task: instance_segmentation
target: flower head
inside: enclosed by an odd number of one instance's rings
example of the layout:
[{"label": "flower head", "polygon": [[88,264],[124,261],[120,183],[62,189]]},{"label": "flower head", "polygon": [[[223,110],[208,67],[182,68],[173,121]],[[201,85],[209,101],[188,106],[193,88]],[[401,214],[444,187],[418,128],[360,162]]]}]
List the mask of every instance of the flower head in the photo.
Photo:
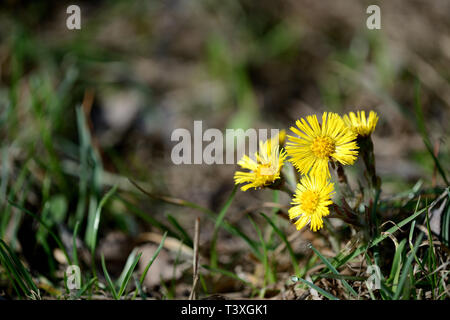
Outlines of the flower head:
[{"label": "flower head", "polygon": [[279,145],[281,149],[284,146],[285,142],[286,134],[286,130],[282,129],[277,135],[275,135],[266,141],[267,143],[267,148],[269,155],[273,146],[273,144],[278,145]]},{"label": "flower head", "polygon": [[324,174],[313,176],[304,176],[297,185],[296,193],[292,202],[293,206],[288,211],[290,220],[298,218],[295,222],[297,230],[302,229],[305,225],[310,224],[311,231],[317,231],[323,227],[323,221],[322,217],[329,215],[329,210],[328,206],[333,203],[330,198],[334,193],[333,183],[329,182]]},{"label": "flower head", "polygon": [[252,187],[257,188],[268,186],[274,183],[278,179],[280,178],[280,172],[285,160],[287,156],[284,150],[280,150],[278,143],[274,143],[269,140],[260,143],[259,152],[255,153],[256,161],[245,155],[242,158],[238,163],[242,168],[250,170],[250,172],[237,171],[234,176],[235,184],[249,183],[241,187],[241,191],[245,191]]},{"label": "flower head", "polygon": [[351,112],[347,115],[343,115],[343,119],[346,125],[354,132],[360,136],[369,136],[375,129],[376,125],[378,121],[378,115],[374,111],[370,111],[368,119],[365,115],[365,111],[358,111],[357,114]]},{"label": "flower head", "polygon": [[285,144],[286,134],[286,130],[283,129],[279,132],[278,137],[278,142],[280,146],[283,146]]},{"label": "flower head", "polygon": [[300,137],[289,136],[286,149],[291,158],[290,160],[299,171],[303,174],[308,174],[313,175],[326,173],[326,177],[330,176],[328,165],[330,159],[337,161],[345,165],[354,163],[357,157],[358,151],[358,147],[355,140],[357,135],[346,126],[342,119],[338,114],[324,112],[322,119],[322,124],[319,124],[317,117],[315,115],[306,117],[296,121],[296,127],[289,128]]}]

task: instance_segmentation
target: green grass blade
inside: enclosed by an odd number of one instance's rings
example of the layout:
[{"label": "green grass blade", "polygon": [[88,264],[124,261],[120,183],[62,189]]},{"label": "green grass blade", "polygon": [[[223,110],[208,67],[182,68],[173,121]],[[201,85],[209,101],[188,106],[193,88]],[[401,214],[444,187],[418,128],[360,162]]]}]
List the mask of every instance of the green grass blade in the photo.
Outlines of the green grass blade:
[{"label": "green grass blade", "polygon": [[128,269],[125,276],[123,281],[122,281],[118,295],[119,300],[124,293],[134,270],[142,255],[142,253],[139,253],[137,257],[135,259],[133,263]]},{"label": "green grass blade", "polygon": [[324,274],[317,274],[316,277],[317,278],[336,279],[341,280],[360,281],[366,281],[367,279],[367,277],[362,277],[346,275],[331,273],[326,273]]},{"label": "green grass blade", "polygon": [[132,265],[136,258],[137,253],[137,249],[135,248],[134,248],[128,257],[125,264],[119,277],[115,282],[115,286],[116,288],[121,286],[121,285],[124,281],[127,274],[127,272]]},{"label": "green grass blade", "polygon": [[3,246],[5,245],[2,243],[0,243],[0,263],[4,268],[9,279],[19,297],[26,296],[28,296],[30,292],[29,289],[23,281],[22,277],[18,272],[13,262],[6,249]]},{"label": "green grass blade", "polygon": [[209,271],[213,273],[218,273],[226,276],[236,280],[242,282],[247,285],[249,285],[253,288],[254,288],[253,284],[250,282],[241,278],[232,272],[220,268],[216,268],[206,265],[202,265],[202,267]]},{"label": "green grass blade", "polygon": [[301,271],[299,267],[298,263],[293,250],[288,240],[284,234],[274,223],[270,218],[263,213],[260,213],[271,226],[280,238],[285,244],[290,256],[293,267],[296,274],[299,278],[301,275]]},{"label": "green grass blade", "polygon": [[[310,247],[314,252],[330,270],[331,271],[336,275],[339,275],[339,272],[334,267],[314,246],[310,245]],[[358,297],[358,295],[356,292],[346,281],[342,279],[341,281],[343,285],[347,290],[349,293],[356,297]]]},{"label": "green grass blade", "polygon": [[216,220],[215,228],[218,229],[218,228],[221,224],[233,200],[237,190],[237,186],[234,186],[233,190],[232,191],[225,204],[219,213]]},{"label": "green grass blade", "polygon": [[133,301],[136,297],[137,293],[138,292],[140,296],[144,301],[147,297],[138,278],[137,277],[133,277],[136,288],[135,294],[133,295],[132,299]]},{"label": "green grass blade", "polygon": [[108,191],[102,198],[96,210],[93,218],[88,223],[86,232],[87,236],[86,243],[92,253],[96,252],[95,251],[98,231],[100,220],[102,208],[111,197],[115,193],[117,189],[117,185],[116,185]]},{"label": "green grass blade", "polygon": [[425,124],[425,119],[423,113],[421,104],[420,91],[420,86],[417,80],[415,88],[415,108],[416,120],[419,131],[421,133],[423,141],[435,164],[437,169],[442,177],[446,184],[446,185],[450,185],[450,183],[446,175],[445,171],[442,167],[439,160],[434,153],[433,148],[428,136]]},{"label": "green grass blade", "polygon": [[310,287],[320,293],[327,298],[331,300],[339,300],[338,298],[326,291],[310,282],[302,278],[299,278],[297,279]]},{"label": "green grass blade", "polygon": [[395,291],[397,287],[400,273],[401,269],[403,253],[405,249],[406,241],[406,239],[403,239],[398,245],[396,249],[391,269],[390,275],[387,281],[392,284],[392,290]]},{"label": "green grass blade", "polygon": [[80,298],[88,289],[92,287],[92,286],[97,280],[97,278],[95,277],[93,277],[77,292],[76,297],[76,298]]},{"label": "green grass blade", "polygon": [[252,225],[256,231],[261,244],[262,250],[262,262],[264,267],[265,273],[265,281],[269,281],[269,283],[275,283],[276,279],[270,265],[267,246],[261,231],[260,229],[249,215],[248,218]]},{"label": "green grass blade", "polygon": [[51,230],[50,226],[47,225],[41,218],[30,211],[19,205],[9,200],[7,201],[13,206],[26,213],[38,221],[47,230],[49,234],[55,241],[60,249],[61,249],[69,264],[73,264],[68,253],[65,247],[62,243],[58,236]]},{"label": "green grass blade", "polygon": [[368,249],[376,245],[387,238],[391,234],[395,233],[397,231],[402,227],[406,225],[415,219],[421,214],[427,210],[428,206],[418,211],[417,211],[409,217],[403,220],[394,226],[390,228],[381,235],[377,237],[369,244],[361,246],[349,254],[335,262],[335,267],[337,268],[343,265],[354,258],[363,253]]},{"label": "green grass blade", "polygon": [[[201,206],[183,199],[174,198],[166,196],[160,196],[154,195],[148,192],[141,187],[129,178],[130,183],[132,183],[139,190],[143,193],[151,198],[167,203],[178,206],[191,208],[199,211],[205,214],[207,218],[215,222],[217,221],[217,214],[207,208]],[[231,225],[231,224],[224,220],[219,226],[229,233],[239,237],[245,241],[250,247],[255,255],[260,259],[260,254],[258,251],[258,246],[256,242],[251,239],[241,230],[236,226]],[[149,220],[153,219],[146,214],[141,212],[135,207],[125,200],[119,197],[130,210],[131,210],[145,220],[154,225],[158,228],[163,231],[168,231],[169,236],[178,237],[178,235],[172,232],[172,231],[155,220]]]},{"label": "green grass blade", "polygon": [[75,265],[79,265],[77,251],[77,241],[76,241],[78,233],[80,222],[81,221],[77,221],[74,228],[72,239],[72,247],[73,245],[72,252],[73,262]]},{"label": "green grass blade", "polygon": [[39,290],[33,281],[31,275],[14,252],[12,250],[1,238],[0,241],[0,253],[1,255],[0,260],[5,267],[9,271],[8,273],[13,276],[12,280],[16,282],[23,292],[27,297],[39,297]]},{"label": "green grass blade", "polygon": [[252,251],[253,254],[261,261],[262,257],[260,250],[259,252],[259,247],[257,243],[253,240],[248,237],[244,232],[237,227],[232,225],[225,221],[224,221],[222,225],[223,228],[228,232],[233,235],[240,237],[243,241],[247,243]]},{"label": "green grass blade", "polygon": [[106,267],[104,257],[102,253],[101,258],[101,263],[104,275],[111,293],[112,294],[114,299],[117,300],[119,299],[113,282],[112,281],[110,277]]},{"label": "green grass blade", "polygon": [[138,207],[133,204],[119,195],[117,195],[117,199],[121,201],[124,204],[127,209],[140,218],[153,226],[163,232],[167,232],[169,237],[170,236],[176,238],[178,238],[178,234],[174,233],[170,228],[161,222],[154,218],[149,214],[145,212]]},{"label": "green grass blade", "polygon": [[[431,232],[428,212],[427,210],[426,217],[426,224],[428,235],[429,246],[427,251],[428,263],[428,270],[434,270],[436,269],[437,261],[436,254],[434,248],[432,237],[433,237]],[[431,277],[430,282],[432,286],[431,290],[432,294],[432,298],[435,299],[434,292],[435,294],[435,289],[438,284],[437,274],[435,272]]]},{"label": "green grass blade", "polygon": [[402,273],[399,282],[398,286],[393,298],[394,300],[398,300],[403,290],[408,275],[410,271],[411,264],[418,247],[420,244],[423,238],[423,234],[421,233],[416,241],[416,242],[412,251],[408,257],[403,267]]},{"label": "green grass blade", "polygon": [[191,238],[184,228],[180,225],[176,219],[172,215],[168,214],[167,217],[168,221],[175,227],[175,229],[179,231],[184,243],[192,248],[193,246],[193,242]]},{"label": "green grass blade", "polygon": [[216,246],[218,236],[218,232],[224,218],[233,200],[237,190],[237,186],[234,186],[234,187],[230,195],[225,203],[225,204],[217,216],[216,219],[213,236],[212,238],[210,251],[211,267],[216,268],[218,264],[218,262]]},{"label": "green grass blade", "polygon": [[142,298],[145,298],[145,295],[143,295],[142,286],[144,282],[146,276],[150,268],[162,249],[166,238],[169,232],[165,232],[159,245],[157,249],[154,253],[148,264],[146,266],[138,282],[138,286],[137,286],[132,299],[133,301],[136,297],[139,290],[139,292]]},{"label": "green grass blade", "polygon": [[163,236],[161,241],[157,249],[153,255],[149,262],[144,270],[144,271],[140,278],[140,284],[142,285],[144,281],[148,271],[153,263],[156,259],[163,247],[165,240],[167,236],[167,231]]}]

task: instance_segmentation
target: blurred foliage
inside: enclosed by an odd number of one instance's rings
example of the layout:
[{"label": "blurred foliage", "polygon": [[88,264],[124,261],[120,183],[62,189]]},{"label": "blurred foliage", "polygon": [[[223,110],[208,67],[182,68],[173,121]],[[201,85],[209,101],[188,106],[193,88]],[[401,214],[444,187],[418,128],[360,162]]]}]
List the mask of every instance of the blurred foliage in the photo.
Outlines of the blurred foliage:
[{"label": "blurred foliage", "polygon": [[[64,287],[63,267],[69,261],[60,255],[63,250],[83,268],[83,296],[93,297],[96,291],[108,288],[117,299],[126,294],[127,285],[134,285],[142,298],[143,280],[133,281],[131,275],[140,258],[133,250],[144,232],[167,232],[168,238],[151,239],[154,244],[178,242],[175,249],[166,249],[177,254],[180,242],[193,249],[193,217],[203,211],[202,243],[207,257],[211,252],[211,264],[203,267],[216,272],[199,280],[204,294],[237,290],[245,282],[251,290],[240,295],[254,295],[255,284],[264,288],[259,297],[265,297],[270,287],[293,274],[302,276],[324,258],[304,249],[298,242],[289,244],[295,232],[293,226],[277,216],[274,208],[262,208],[265,214],[242,220],[243,213],[271,193],[237,193],[231,207],[232,166],[175,167],[170,161],[171,133],[175,128],[192,128],[194,120],[204,119],[205,126],[217,128],[287,128],[303,115],[325,111],[343,112],[366,107],[376,110],[381,117],[374,138],[378,170],[383,182],[382,201],[378,213],[401,220],[413,211],[417,202],[422,209],[441,194],[450,169],[449,130],[450,108],[448,20],[449,4],[445,1],[412,1],[404,9],[405,1],[381,3],[383,31],[376,32],[365,29],[367,1],[229,1],[142,1],[78,1],[82,11],[82,30],[68,31],[65,25],[67,1],[8,1],[0,3],[0,216],[1,260],[7,275],[18,273],[10,283],[1,271],[0,295],[36,298],[38,294],[35,282],[49,295],[59,295],[52,289]],[[395,248],[395,263],[387,282],[397,290],[402,275],[408,273],[412,260],[405,264],[406,249],[414,259],[417,250],[403,242]],[[182,297],[171,282],[162,281],[152,293],[154,297]],[[124,247],[109,256],[103,250],[117,231],[126,239]],[[175,198],[146,197],[127,179],[132,179],[153,195],[170,195]],[[331,245],[325,236],[319,236],[320,251],[327,250]],[[280,258],[279,276],[272,255],[282,252],[287,258]],[[259,278],[262,265],[264,285],[243,274]],[[170,280],[190,284],[185,275]],[[407,292],[393,291],[392,297],[409,296]],[[415,89],[418,83],[421,88],[419,105]],[[276,203],[287,204],[287,199],[276,196]],[[219,274],[235,279],[231,286]],[[164,268],[180,268],[170,260]],[[416,190],[418,180],[425,186]],[[433,279],[433,288],[441,286]]]}]

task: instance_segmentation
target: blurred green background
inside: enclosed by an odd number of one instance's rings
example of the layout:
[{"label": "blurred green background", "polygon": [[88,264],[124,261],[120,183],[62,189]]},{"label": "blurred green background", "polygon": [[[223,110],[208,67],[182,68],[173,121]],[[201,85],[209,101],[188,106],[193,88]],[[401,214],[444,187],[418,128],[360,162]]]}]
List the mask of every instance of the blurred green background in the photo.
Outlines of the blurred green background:
[{"label": "blurred green background", "polygon": [[[188,200],[218,213],[233,187],[234,165],[173,165],[170,159],[172,131],[177,128],[193,129],[193,120],[203,120],[203,128],[288,128],[300,117],[325,111],[344,112],[363,109],[376,111],[380,118],[374,137],[377,169],[383,181],[383,197],[388,198],[413,186],[419,181],[428,186],[443,184],[442,178],[433,171],[433,161],[423,143],[420,129],[422,124],[445,170],[449,172],[450,67],[450,1],[314,1],[310,0],[252,1],[173,0],[155,1],[9,1],[0,4],[0,236],[25,257],[31,269],[52,278],[59,268],[48,256],[55,256],[56,245],[43,227],[21,210],[8,204],[7,199],[36,214],[63,238],[70,237],[77,221],[81,221],[79,235],[87,247],[92,246],[92,226],[96,208],[105,192],[117,184],[117,196],[105,205],[98,231],[98,250],[103,252],[113,274],[118,275],[141,233],[170,230],[191,245],[195,217],[200,214],[191,208],[177,207],[146,197],[129,182],[129,177],[150,192]],[[242,219],[242,211],[273,197],[269,191],[238,193],[228,215],[229,220],[246,230],[253,227]],[[245,245],[240,239],[222,233],[218,248],[223,265],[231,264]],[[71,3],[81,7],[81,30],[68,30],[66,8]],[[366,9],[372,3],[381,7],[381,30],[368,30]],[[211,242],[213,221],[204,220],[200,245]],[[420,120],[414,107],[418,97],[421,101],[424,122]],[[178,290],[173,296],[184,296]]]}]

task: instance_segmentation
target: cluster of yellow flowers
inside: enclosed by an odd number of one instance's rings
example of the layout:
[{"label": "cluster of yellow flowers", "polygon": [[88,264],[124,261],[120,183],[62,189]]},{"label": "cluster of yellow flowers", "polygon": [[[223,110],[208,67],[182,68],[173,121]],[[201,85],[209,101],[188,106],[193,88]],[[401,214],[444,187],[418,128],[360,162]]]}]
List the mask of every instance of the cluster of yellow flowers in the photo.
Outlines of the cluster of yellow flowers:
[{"label": "cluster of yellow flowers", "polygon": [[248,168],[249,172],[236,171],[234,178],[236,184],[246,184],[240,188],[245,191],[251,188],[273,187],[281,177],[281,170],[286,160],[290,161],[302,176],[297,186],[296,191],[289,210],[289,218],[295,221],[296,228],[299,230],[309,223],[311,230],[316,231],[323,227],[323,217],[329,215],[329,205],[333,203],[331,198],[334,193],[334,184],[330,182],[329,161],[345,165],[352,165],[357,159],[358,152],[357,137],[368,137],[374,130],[378,121],[378,115],[371,110],[367,119],[364,110],[356,113],[352,112],[342,117],[335,113],[324,112],[320,124],[315,114],[296,121],[296,127],[289,128],[296,136],[289,135],[285,150],[281,147],[284,143],[285,135],[283,130],[279,136],[260,143],[259,150],[255,155],[256,161],[245,155],[238,163],[244,170]]}]

